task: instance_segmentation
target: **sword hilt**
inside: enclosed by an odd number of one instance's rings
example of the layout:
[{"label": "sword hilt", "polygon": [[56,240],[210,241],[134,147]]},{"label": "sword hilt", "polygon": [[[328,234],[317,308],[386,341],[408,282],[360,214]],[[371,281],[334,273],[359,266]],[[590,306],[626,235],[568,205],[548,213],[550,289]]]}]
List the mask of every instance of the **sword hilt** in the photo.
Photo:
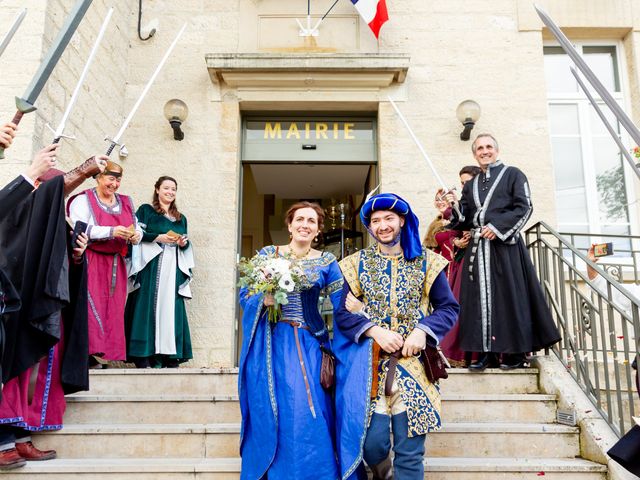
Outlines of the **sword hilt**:
[{"label": "sword hilt", "polygon": [[54,138],[52,142],[52,144],[58,144],[61,140],[63,138],[70,139],[74,140],[76,137],[72,135],[58,134],[56,132],[49,124],[46,124],[46,127],[54,134]]},{"label": "sword hilt", "polygon": [[104,141],[105,139],[108,143],[109,141],[109,146],[106,152],[106,156],[110,156],[113,151],[115,148],[115,147],[119,145],[117,142],[108,137],[105,137]]},{"label": "sword hilt", "polygon": [[[22,118],[25,113],[29,113],[35,110],[37,108],[27,101],[21,98],[17,97],[15,99],[17,110],[11,122],[17,126],[20,122]],[[0,147],[0,159],[4,159],[4,152],[5,148]]]},{"label": "sword hilt", "polygon": [[[15,124],[17,126],[20,122],[24,114],[21,110],[17,110],[11,122]],[[0,147],[0,159],[4,159],[5,158],[4,153],[5,149],[6,148]]]}]

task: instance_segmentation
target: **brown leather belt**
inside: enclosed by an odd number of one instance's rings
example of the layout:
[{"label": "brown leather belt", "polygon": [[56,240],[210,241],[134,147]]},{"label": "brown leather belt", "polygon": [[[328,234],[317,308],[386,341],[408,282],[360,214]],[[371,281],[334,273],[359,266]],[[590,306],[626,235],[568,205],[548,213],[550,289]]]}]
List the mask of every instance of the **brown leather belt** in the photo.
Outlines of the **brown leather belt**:
[{"label": "brown leather belt", "polygon": [[279,320],[279,323],[285,323],[292,326],[294,329],[294,335],[297,349],[298,357],[303,377],[305,383],[305,387],[307,395],[309,407],[314,418],[316,418],[315,410],[311,393],[310,386],[307,373],[302,354],[302,351],[300,343],[298,330],[302,329],[310,331],[309,327],[300,323],[301,322],[286,320]]},{"label": "brown leather belt", "polygon": [[387,373],[385,383],[385,396],[392,397],[392,390],[393,382],[395,378],[395,372],[400,358],[402,358],[402,352],[403,351],[399,350],[391,354],[383,354],[383,356],[389,356],[389,361]]}]

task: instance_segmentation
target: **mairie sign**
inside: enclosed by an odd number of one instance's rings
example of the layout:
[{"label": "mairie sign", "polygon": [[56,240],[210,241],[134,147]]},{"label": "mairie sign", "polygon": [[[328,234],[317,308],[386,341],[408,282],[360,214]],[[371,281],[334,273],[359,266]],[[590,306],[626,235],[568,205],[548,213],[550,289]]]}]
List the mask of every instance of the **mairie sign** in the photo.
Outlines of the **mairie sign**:
[{"label": "mairie sign", "polygon": [[358,162],[374,163],[376,159],[375,120],[364,118],[316,118],[311,119],[299,118],[248,118],[244,120],[242,161],[263,162]]},{"label": "mairie sign", "polygon": [[308,121],[304,122],[290,121],[291,122],[272,121],[264,122],[263,139],[281,139],[330,140],[355,140],[356,138],[354,131],[355,126],[355,122],[312,122]]}]

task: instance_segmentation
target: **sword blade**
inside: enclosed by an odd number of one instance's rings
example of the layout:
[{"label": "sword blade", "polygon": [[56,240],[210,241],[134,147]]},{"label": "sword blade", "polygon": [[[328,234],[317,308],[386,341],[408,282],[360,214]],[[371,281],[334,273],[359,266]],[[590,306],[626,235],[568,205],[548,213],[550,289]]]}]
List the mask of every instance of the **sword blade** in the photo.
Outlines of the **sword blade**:
[{"label": "sword blade", "polygon": [[426,161],[432,172],[437,181],[446,193],[449,189],[446,185],[443,180],[438,173],[428,155],[417,137],[411,128],[404,116],[399,109],[393,100],[389,97],[387,97],[388,100],[393,107],[395,111],[404,125],[417,146],[422,155]]},{"label": "sword blade", "polygon": [[36,100],[72,37],[93,0],[78,0],[66,19],[64,24],[43,60],[21,99],[23,101],[33,106]]},{"label": "sword blade", "polygon": [[535,4],[534,7],[541,19],[558,41],[563,49],[593,87],[600,97],[607,105],[618,119],[621,124],[633,139],[637,145],[640,145],[640,131],[635,125],[629,117],[619,105],[573,46],[569,40],[558,26],[545,11]]},{"label": "sword blade", "polygon": [[163,67],[183,33],[187,25],[185,22],[172,43],[161,60],[153,74],[145,86],[129,114],[116,135],[111,141],[114,145],[118,144],[124,132],[128,126],[143,100],[156,79],[160,71]]},{"label": "sword blade", "polygon": [[27,12],[25,7],[17,16],[10,30],[6,33],[4,37],[0,43],[0,56],[1,56],[9,44],[25,17]]},{"label": "sword blade", "polygon": [[102,40],[113,13],[113,8],[110,8],[104,20],[83,70],[74,90],[61,120],[55,132],[54,137],[59,140],[63,135],[67,120],[75,104],[81,88],[84,81]]},{"label": "sword blade", "polygon": [[619,148],[624,157],[627,161],[636,175],[640,178],[640,172],[629,152],[622,142],[618,134],[610,123],[582,80],[575,68],[570,67],[570,71],[576,79],[579,85],[584,92],[588,99],[611,136]]}]

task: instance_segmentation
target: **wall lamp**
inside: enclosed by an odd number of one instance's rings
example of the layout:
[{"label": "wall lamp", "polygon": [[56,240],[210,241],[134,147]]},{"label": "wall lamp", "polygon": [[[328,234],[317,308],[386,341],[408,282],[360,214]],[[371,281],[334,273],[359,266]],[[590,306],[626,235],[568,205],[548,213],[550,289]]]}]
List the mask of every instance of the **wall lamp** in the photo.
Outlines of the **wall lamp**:
[{"label": "wall lamp", "polygon": [[459,104],[456,110],[456,115],[458,119],[464,127],[463,131],[460,134],[460,139],[467,142],[470,138],[471,131],[480,117],[481,111],[480,107],[477,102],[470,100],[465,100]]},{"label": "wall lamp", "polygon": [[181,129],[181,125],[186,119],[188,115],[188,107],[182,100],[176,99],[171,99],[164,105],[164,113],[165,117],[169,122],[174,133],[174,139],[180,141],[184,139],[184,133]]}]

